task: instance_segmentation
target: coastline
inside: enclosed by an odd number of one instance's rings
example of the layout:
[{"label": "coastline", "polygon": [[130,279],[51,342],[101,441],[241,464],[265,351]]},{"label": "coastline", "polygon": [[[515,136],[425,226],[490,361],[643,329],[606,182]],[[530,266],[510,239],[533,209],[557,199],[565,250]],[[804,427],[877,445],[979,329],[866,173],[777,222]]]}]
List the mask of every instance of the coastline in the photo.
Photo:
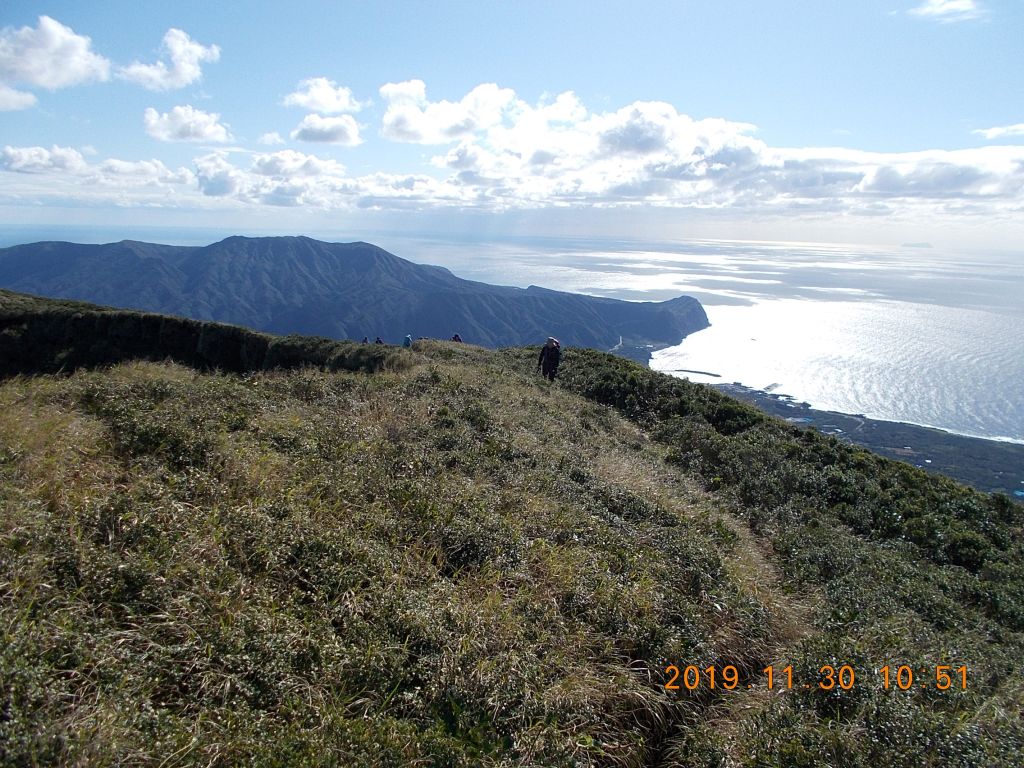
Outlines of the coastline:
[{"label": "coastline", "polygon": [[737,383],[717,384],[710,385],[730,395],[755,405],[767,413],[784,419],[797,426],[805,426],[849,443],[860,445],[888,458],[906,462],[930,472],[947,476],[985,492],[1004,493],[1020,501],[1014,492],[1024,492],[1024,444],[961,435],[932,427],[869,418],[865,416],[816,409],[789,396],[751,388]]}]

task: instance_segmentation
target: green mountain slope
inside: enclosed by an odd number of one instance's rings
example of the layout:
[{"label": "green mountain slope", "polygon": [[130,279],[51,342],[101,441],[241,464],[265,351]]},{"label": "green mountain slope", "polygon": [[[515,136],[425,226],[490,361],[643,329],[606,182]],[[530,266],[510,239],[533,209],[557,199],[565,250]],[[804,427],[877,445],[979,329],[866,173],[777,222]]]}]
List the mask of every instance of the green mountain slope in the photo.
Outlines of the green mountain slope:
[{"label": "green mountain slope", "polygon": [[[61,354],[66,373],[7,376],[0,389],[0,764],[715,766],[1019,765],[1024,757],[1020,663],[1024,649],[1024,581],[1019,506],[785,424],[716,392],[592,350],[567,350],[559,383],[551,386],[534,374],[535,349],[498,352],[437,341],[387,351],[386,361],[361,361],[324,341],[292,339],[292,347],[322,353],[290,371],[254,364],[233,374],[162,362],[88,360],[95,339],[65,335],[49,347],[31,313],[96,317],[103,311],[7,296],[22,303],[20,319],[0,328],[11,349],[30,331],[45,370]],[[246,339],[237,328],[210,347],[233,360]],[[681,668],[680,691],[666,690],[670,664]],[[883,688],[882,666],[890,665],[891,690]]]},{"label": "green mountain slope", "polygon": [[130,241],[101,245],[43,242],[0,249],[0,286],[19,291],[242,325],[271,333],[296,333],[342,339],[382,338],[393,343],[408,335],[447,339],[459,332],[466,341],[489,347],[538,343],[551,334],[572,345],[609,349],[622,342],[624,351],[648,360],[646,345],[669,346],[709,324],[698,300],[683,296],[661,302],[633,302],[548,290],[534,286],[524,289],[463,280],[442,267],[414,264],[367,243],[328,243],[304,237],[231,237],[205,247],[171,246]]}]

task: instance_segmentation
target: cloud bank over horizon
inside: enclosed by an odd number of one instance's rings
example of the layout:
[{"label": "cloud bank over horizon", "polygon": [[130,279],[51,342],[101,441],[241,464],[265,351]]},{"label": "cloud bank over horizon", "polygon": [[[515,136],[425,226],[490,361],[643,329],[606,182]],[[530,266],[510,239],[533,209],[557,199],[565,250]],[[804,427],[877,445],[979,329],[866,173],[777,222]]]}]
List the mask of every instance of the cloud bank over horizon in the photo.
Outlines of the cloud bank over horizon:
[{"label": "cloud bank over horizon", "polygon": [[[695,119],[665,102],[639,101],[611,111],[593,112],[571,91],[530,105],[511,90],[490,82],[475,87],[459,101],[428,101],[423,81],[383,84],[384,111],[379,130],[381,140],[433,147],[429,160],[406,173],[377,173],[349,176],[340,162],[286,148],[275,153],[235,148],[193,158],[197,195],[175,198],[175,204],[204,205],[203,198],[228,198],[244,204],[307,205],[327,209],[455,207],[500,210],[520,208],[650,206],[677,208],[755,210],[761,213],[812,212],[878,216],[910,210],[948,216],[984,209],[991,213],[1019,214],[1024,208],[1024,146],[1003,146],[896,153],[869,152],[839,147],[774,148],[758,138],[756,125],[719,118]],[[225,143],[233,137],[218,115],[181,104],[163,114],[150,107],[143,116],[146,133],[162,142]],[[87,163],[56,162],[51,159],[80,152],[72,147],[6,147],[0,161],[2,171],[61,176],[63,194],[73,194],[76,180],[83,182],[78,193],[86,200],[103,193],[88,188]],[[291,134],[292,140],[355,147],[364,141],[354,117],[347,114],[331,117],[310,113]],[[1019,125],[984,131],[990,139],[1016,132]],[[266,145],[285,141],[271,132],[255,142]],[[24,157],[52,158],[28,163]]]},{"label": "cloud bank over horizon", "polygon": [[[238,136],[221,114],[188,104],[144,108],[140,125],[159,156],[161,144],[207,144],[191,157],[91,157],[91,148],[59,145],[4,146],[0,155],[0,206],[69,205],[252,211],[267,207],[305,208],[315,212],[384,211],[690,210],[737,216],[886,219],[915,222],[918,226],[959,219],[1019,222],[1024,209],[1024,146],[1005,141],[1024,134],[1021,123],[964,132],[996,143],[979,147],[882,152],[835,146],[774,146],[759,137],[757,125],[724,117],[693,117],[667,101],[643,100],[594,110],[571,90],[531,100],[496,82],[480,82],[456,98],[430,98],[426,81],[417,78],[380,84],[375,99],[360,98],[351,87],[321,74],[301,80],[285,96],[266,94],[268,120],[250,137]],[[36,97],[21,87],[55,89],[116,79],[158,94],[200,82],[203,64],[220,61],[221,47],[197,42],[180,28],[166,31],[157,63],[116,66],[93,50],[90,39],[44,15],[36,26],[0,31],[0,109],[32,109]],[[977,18],[984,10],[971,0],[929,0],[910,12],[941,21]],[[397,148],[391,167],[374,171],[365,151]],[[293,107],[308,112],[291,131],[275,129]],[[317,145],[315,154],[288,145],[289,141]]]}]

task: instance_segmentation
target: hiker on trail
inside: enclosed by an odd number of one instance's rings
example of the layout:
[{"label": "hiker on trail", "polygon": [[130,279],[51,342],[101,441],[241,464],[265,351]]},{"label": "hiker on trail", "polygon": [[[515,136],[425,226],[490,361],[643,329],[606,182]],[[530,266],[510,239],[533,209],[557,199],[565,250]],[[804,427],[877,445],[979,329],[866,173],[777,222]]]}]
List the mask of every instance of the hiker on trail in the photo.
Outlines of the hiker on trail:
[{"label": "hiker on trail", "polygon": [[541,371],[543,376],[551,381],[555,380],[560,360],[560,344],[558,340],[553,337],[549,337],[546,344],[542,348],[538,360],[538,367]]},{"label": "hiker on trail", "polygon": [[366,344],[370,343],[369,342],[369,340],[367,336],[364,336],[361,343]]},{"label": "hiker on trail", "polygon": [[406,348],[411,348],[413,341],[411,334],[407,334],[403,339],[402,346]]},{"label": "hiker on trail", "polygon": [[385,344],[385,343],[380,336],[377,336],[374,343],[377,344],[381,345]]},{"label": "hiker on trail", "polygon": [[456,333],[451,337],[451,341],[454,342],[461,343],[462,341],[460,334]]}]

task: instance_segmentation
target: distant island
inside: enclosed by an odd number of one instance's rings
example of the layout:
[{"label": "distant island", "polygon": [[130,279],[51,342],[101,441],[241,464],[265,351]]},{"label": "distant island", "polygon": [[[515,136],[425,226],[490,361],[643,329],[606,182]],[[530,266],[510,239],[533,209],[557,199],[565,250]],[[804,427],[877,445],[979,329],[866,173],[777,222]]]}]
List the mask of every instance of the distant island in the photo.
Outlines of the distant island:
[{"label": "distant island", "polygon": [[633,302],[557,291],[535,286],[524,288],[491,285],[459,278],[443,267],[414,264],[367,242],[329,243],[305,237],[233,237],[203,247],[162,245],[128,240],[110,244],[90,245],[65,242],[41,242],[0,249],[0,287],[33,294],[234,324],[272,333],[359,340],[365,337],[397,343],[405,336],[447,339],[458,333],[465,341],[488,347],[536,344],[553,335],[567,345],[608,350],[646,364],[652,351],[679,343],[684,337],[709,325],[704,309],[695,298],[683,296],[660,302]]}]

